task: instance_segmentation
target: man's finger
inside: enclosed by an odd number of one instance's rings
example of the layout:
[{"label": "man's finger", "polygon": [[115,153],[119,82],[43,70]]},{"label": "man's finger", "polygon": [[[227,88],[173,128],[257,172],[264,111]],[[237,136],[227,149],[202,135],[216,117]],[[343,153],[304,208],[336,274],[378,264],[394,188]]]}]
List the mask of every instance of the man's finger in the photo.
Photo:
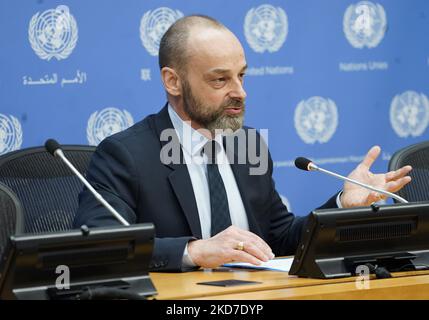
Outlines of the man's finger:
[{"label": "man's finger", "polygon": [[271,259],[272,257],[272,250],[268,244],[265,241],[255,234],[249,231],[244,230],[240,230],[240,235],[244,237],[242,241],[245,241],[253,243],[256,246],[267,256]]},{"label": "man's finger", "polygon": [[390,192],[395,192],[399,190],[411,181],[411,177],[407,176],[405,177],[403,177],[394,181],[392,181],[388,182],[385,186],[385,189]]},{"label": "man's finger", "polygon": [[361,163],[361,165],[365,166],[368,170],[370,168],[379,155],[381,151],[381,148],[378,146],[373,146],[368,152],[364,159]]},{"label": "man's finger", "polygon": [[396,180],[405,176],[412,170],[412,167],[408,165],[409,166],[405,166],[397,170],[388,172],[386,175],[386,180],[387,182],[391,181]]},{"label": "man's finger", "polygon": [[263,261],[262,261],[250,254],[245,251],[237,250],[232,250],[230,257],[234,262],[245,262],[250,263],[255,265],[259,265],[262,264]]},{"label": "man's finger", "polygon": [[376,202],[381,200],[380,194],[377,192],[372,191],[368,196],[367,200],[369,204],[372,203]]},{"label": "man's finger", "polygon": [[[273,255],[272,250],[268,244],[261,238],[252,232],[235,227],[232,226],[227,229],[223,231],[228,233],[228,238],[239,239],[238,241],[241,241],[245,243],[252,244],[257,247],[258,247],[261,252],[262,250],[263,255],[267,257],[270,259],[274,258],[274,253]],[[237,244],[233,244],[234,247]]]},{"label": "man's finger", "polygon": [[259,247],[251,242],[248,242],[242,241],[243,243],[243,251],[244,251],[250,254],[258,259],[262,261],[267,261],[272,258],[271,257],[260,249]]}]

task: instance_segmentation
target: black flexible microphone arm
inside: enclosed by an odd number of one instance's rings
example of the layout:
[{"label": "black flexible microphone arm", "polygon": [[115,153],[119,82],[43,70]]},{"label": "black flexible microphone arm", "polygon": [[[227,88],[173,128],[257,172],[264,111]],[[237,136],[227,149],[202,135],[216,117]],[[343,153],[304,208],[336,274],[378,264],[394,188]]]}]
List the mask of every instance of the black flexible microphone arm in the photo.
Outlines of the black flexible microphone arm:
[{"label": "black flexible microphone arm", "polygon": [[91,185],[65,156],[59,144],[56,140],[52,139],[48,139],[45,143],[45,147],[47,151],[55,157],[59,157],[90,191],[99,202],[119,221],[122,225],[129,226],[129,223],[109,204]]}]

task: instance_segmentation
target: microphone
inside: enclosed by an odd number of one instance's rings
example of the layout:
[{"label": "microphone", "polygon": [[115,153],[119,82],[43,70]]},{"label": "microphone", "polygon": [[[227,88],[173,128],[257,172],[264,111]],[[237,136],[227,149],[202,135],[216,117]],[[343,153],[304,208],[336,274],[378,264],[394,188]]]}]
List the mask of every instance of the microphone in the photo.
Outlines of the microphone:
[{"label": "microphone", "polygon": [[360,182],[356,180],[340,175],[322,168],[321,168],[308,159],[303,157],[299,157],[295,159],[295,166],[300,169],[306,171],[319,171],[335,177],[349,182],[360,186],[367,189],[380,193],[393,198],[402,203],[408,203],[408,201],[401,197],[393,193],[377,188],[371,186]]},{"label": "microphone", "polygon": [[61,159],[69,168],[81,181],[90,191],[101,204],[123,225],[128,226],[131,225],[110,205],[91,185],[65,156],[63,151],[60,145],[56,140],[52,139],[48,139],[45,143],[45,149],[52,155]]}]

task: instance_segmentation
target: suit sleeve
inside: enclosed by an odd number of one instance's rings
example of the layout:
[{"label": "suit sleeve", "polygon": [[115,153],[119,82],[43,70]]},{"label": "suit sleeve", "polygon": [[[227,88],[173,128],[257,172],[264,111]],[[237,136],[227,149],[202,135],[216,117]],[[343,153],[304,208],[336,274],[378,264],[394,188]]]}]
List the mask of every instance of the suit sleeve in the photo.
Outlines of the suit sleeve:
[{"label": "suit sleeve", "polygon": [[[139,181],[135,162],[131,154],[128,150],[121,142],[111,137],[104,140],[97,148],[92,158],[87,171],[87,179],[97,192],[131,224],[139,222],[136,215],[139,190]],[[167,238],[159,238],[155,237],[152,259],[149,268],[153,271],[187,271],[182,269],[182,259],[185,246],[193,237]],[[79,207],[74,222],[74,227],[77,228],[85,224],[89,227],[103,227],[113,225],[118,225],[119,223],[105,207],[101,205],[88,189],[85,187],[79,196]]]},{"label": "suit sleeve", "polygon": [[[275,254],[279,256],[294,255],[300,241],[303,228],[307,222],[307,216],[299,217],[288,211],[288,208],[283,203],[275,187],[275,183],[272,177],[273,169],[273,163],[270,155],[268,152],[268,177],[270,180],[271,190],[269,215],[270,219],[270,229],[268,242]],[[337,208],[336,200],[337,194],[328,200],[325,204],[317,209],[332,208]]]}]

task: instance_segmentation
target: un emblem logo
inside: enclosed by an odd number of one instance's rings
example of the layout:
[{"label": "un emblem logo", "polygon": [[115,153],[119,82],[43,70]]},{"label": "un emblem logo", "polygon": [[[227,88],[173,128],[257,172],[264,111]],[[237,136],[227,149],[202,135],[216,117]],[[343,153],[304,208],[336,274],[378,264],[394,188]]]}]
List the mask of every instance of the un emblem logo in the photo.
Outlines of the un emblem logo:
[{"label": "un emblem logo", "polygon": [[246,15],[244,25],[244,31],[245,37],[249,45],[255,52],[262,53],[266,51],[275,52],[279,50],[285,41],[288,33],[288,19],[285,11],[280,7],[275,8],[275,7],[271,5],[265,4],[255,8],[250,9]]},{"label": "un emblem logo", "polygon": [[153,11],[148,10],[143,16],[141,20],[140,29],[140,37],[143,45],[148,52],[153,56],[158,56],[160,42],[162,37],[167,30],[175,21],[184,16],[184,14],[178,10],[175,11],[169,8],[165,7],[161,7]]},{"label": "un emblem logo", "polygon": [[361,49],[364,47],[373,48],[379,44],[383,38],[386,30],[386,23],[387,25],[386,15],[383,7],[379,4],[375,4],[368,1],[362,1],[355,4],[353,4],[348,7],[345,13],[343,21],[343,29],[347,39],[353,47]]},{"label": "un emblem logo", "polygon": [[419,94],[413,91],[407,91],[394,97],[391,104],[390,111],[390,120],[392,127],[398,136],[404,138],[410,136],[414,137],[421,136],[426,129],[429,123],[429,102],[427,97],[423,94]]},{"label": "un emblem logo", "polygon": [[294,118],[294,123],[298,134],[303,141],[308,144],[314,144],[315,142],[324,143],[328,142],[335,132],[338,124],[338,117],[337,108],[335,104],[332,100],[323,98],[318,96],[314,96],[307,100],[302,100],[296,108]]},{"label": "un emblem logo", "polygon": [[105,108],[104,110],[93,112],[88,121],[87,130],[87,138],[90,145],[97,145],[103,140],[107,137],[114,134],[124,130],[133,125],[134,121],[131,115],[128,111],[124,110],[122,111],[116,108]]},{"label": "un emblem logo", "polygon": [[40,58],[48,61],[54,57],[58,60],[67,58],[71,53],[75,47],[78,39],[78,30],[76,22],[73,16],[70,14],[67,6],[59,6],[55,9],[47,10],[40,14],[36,13],[32,18],[29,24],[29,28],[28,32],[30,45],[35,52]]},{"label": "un emblem logo", "polygon": [[0,155],[19,149],[21,147],[23,139],[23,134],[21,125],[19,121],[16,117],[12,116],[8,117],[6,115],[0,114]]}]

